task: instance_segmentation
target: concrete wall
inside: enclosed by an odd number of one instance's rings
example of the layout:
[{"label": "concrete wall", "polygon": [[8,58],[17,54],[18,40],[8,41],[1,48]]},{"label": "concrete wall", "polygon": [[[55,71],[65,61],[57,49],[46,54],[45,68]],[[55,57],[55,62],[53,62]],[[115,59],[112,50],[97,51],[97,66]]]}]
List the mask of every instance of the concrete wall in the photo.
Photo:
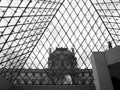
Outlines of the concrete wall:
[{"label": "concrete wall", "polygon": [[120,63],[116,63],[111,65],[110,64],[109,68],[111,75],[112,76],[113,76],[119,79],[120,81]]},{"label": "concrete wall", "polygon": [[0,90],[10,90],[11,88],[11,84],[5,79],[1,77],[0,78]]},{"label": "concrete wall", "polygon": [[28,85],[30,86],[13,86],[11,90],[95,90],[95,86],[93,85],[89,86],[91,85],[87,86],[89,85],[42,85],[34,86],[30,85],[32,86]]},{"label": "concrete wall", "polygon": [[109,50],[105,51],[106,60],[108,65],[113,65],[111,64],[119,63],[120,61],[120,46],[116,46],[118,47],[112,48]]},{"label": "concrete wall", "polygon": [[110,74],[107,64],[105,56],[105,53],[103,52],[93,52],[91,56],[92,67],[93,71],[94,80],[96,88],[96,90],[114,90],[113,87]]}]

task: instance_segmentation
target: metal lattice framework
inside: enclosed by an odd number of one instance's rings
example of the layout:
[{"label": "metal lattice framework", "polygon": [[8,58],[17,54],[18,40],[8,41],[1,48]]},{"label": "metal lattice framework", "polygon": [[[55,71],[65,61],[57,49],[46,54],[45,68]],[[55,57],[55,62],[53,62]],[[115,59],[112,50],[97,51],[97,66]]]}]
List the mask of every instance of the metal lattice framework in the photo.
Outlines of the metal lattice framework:
[{"label": "metal lattice framework", "polygon": [[[57,47],[63,47],[74,48],[75,52],[75,55],[77,58],[78,65],[76,66],[80,69],[84,69],[87,68],[91,69],[90,54],[91,56],[92,51],[103,51],[107,49],[108,49],[107,44],[108,41],[111,41],[113,46],[119,45],[119,10],[120,4],[119,0],[64,0],[1,0],[0,3],[0,69],[1,67],[0,73],[1,75],[13,83],[15,83],[15,81],[21,74],[20,75],[22,69],[28,69],[30,73],[31,71],[32,73],[36,72],[32,69],[42,69],[44,72],[48,66],[48,62],[49,53],[48,51],[51,47],[53,51]],[[47,77],[45,75],[43,81],[45,81]],[[37,77],[33,77],[37,80],[39,78]],[[29,80],[31,80],[30,78],[29,76]]]},{"label": "metal lattice framework", "polygon": [[[1,74],[4,72],[5,77],[10,68],[15,69],[16,69],[16,72],[20,72],[18,71],[23,67],[26,61],[33,50],[37,43],[40,39],[51,21],[55,14],[57,12],[63,1],[61,0],[53,1],[55,0],[41,0],[37,1],[33,0],[2,0],[0,3],[0,43],[0,65],[1,63],[0,67],[2,68]],[[11,77],[12,78],[16,77],[17,76],[13,74]],[[7,71],[4,69],[8,69]],[[10,71],[12,74],[12,70]],[[18,68],[19,70],[17,70]],[[8,76],[9,78],[9,75]]]},{"label": "metal lattice framework", "polygon": [[120,45],[120,41],[119,43],[120,37],[120,30],[119,32],[120,26],[120,20],[119,22],[120,18],[119,20],[120,12],[120,1],[118,0],[104,0],[98,1],[100,0],[94,0],[92,4],[93,4],[93,5],[96,10],[96,11],[99,15],[99,16],[104,24],[107,30],[112,38],[112,40],[116,45]]}]

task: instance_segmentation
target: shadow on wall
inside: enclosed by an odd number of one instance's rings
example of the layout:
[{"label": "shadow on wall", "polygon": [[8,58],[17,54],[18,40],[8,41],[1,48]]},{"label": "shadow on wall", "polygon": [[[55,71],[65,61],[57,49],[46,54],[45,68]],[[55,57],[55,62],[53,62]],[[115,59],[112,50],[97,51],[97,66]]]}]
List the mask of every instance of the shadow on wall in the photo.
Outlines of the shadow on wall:
[{"label": "shadow on wall", "polygon": [[112,81],[114,89],[115,90],[120,90],[120,80],[115,77],[112,77]]},{"label": "shadow on wall", "polygon": [[1,77],[0,78],[0,90],[10,90],[11,88],[11,84],[5,79]]}]

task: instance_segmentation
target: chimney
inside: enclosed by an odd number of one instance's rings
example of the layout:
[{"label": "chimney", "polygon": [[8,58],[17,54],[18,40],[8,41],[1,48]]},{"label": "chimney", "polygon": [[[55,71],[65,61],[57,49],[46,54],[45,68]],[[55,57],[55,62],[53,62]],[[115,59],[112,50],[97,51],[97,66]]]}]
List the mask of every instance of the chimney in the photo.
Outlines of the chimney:
[{"label": "chimney", "polygon": [[71,48],[72,52],[73,54],[74,52],[74,48]]},{"label": "chimney", "polygon": [[49,49],[49,54],[51,54],[52,53],[52,49],[50,47]]}]

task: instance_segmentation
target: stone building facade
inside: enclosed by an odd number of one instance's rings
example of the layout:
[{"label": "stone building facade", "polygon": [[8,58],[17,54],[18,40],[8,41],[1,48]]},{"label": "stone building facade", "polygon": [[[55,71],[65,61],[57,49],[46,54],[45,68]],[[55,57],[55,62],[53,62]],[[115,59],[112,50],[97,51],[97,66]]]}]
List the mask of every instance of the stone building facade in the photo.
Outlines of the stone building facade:
[{"label": "stone building facade", "polygon": [[[93,79],[92,70],[90,69],[81,69],[77,67],[78,63],[77,62],[77,58],[75,56],[74,49],[68,50],[68,48],[56,48],[56,50],[52,52],[52,51],[53,50],[49,49],[48,68],[44,69],[22,69],[20,73],[17,77],[14,82],[14,84],[25,85],[57,85],[55,84],[60,85],[68,84],[71,85],[69,84],[77,85],[75,84],[80,85],[89,85],[93,84]],[[15,73],[13,69],[12,73],[8,73],[9,75],[9,76],[11,75],[11,77],[10,77],[6,77],[9,81],[9,78],[11,79],[12,77],[13,74],[14,76],[16,73],[16,71]]]}]

